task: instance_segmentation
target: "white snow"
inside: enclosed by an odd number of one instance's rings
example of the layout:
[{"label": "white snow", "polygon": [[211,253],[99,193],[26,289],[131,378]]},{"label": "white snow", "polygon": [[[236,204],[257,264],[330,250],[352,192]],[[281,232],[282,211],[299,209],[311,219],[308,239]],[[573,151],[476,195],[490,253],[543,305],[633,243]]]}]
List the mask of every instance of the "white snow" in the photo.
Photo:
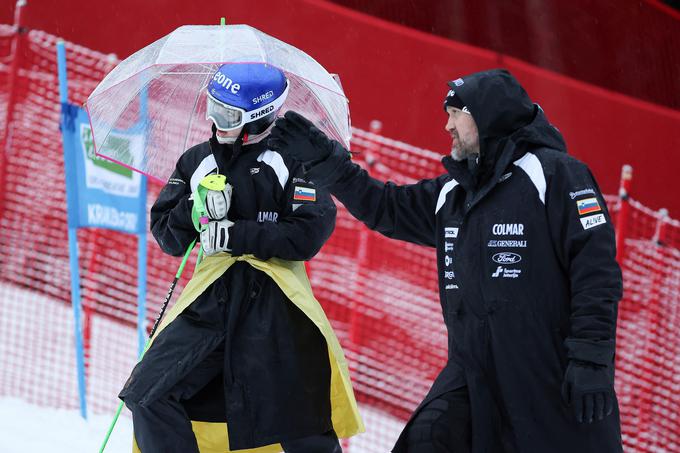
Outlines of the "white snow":
[{"label": "white snow", "polygon": [[[97,453],[114,415],[92,415],[87,421],[81,418],[78,411],[35,406],[15,398],[2,398],[0,402],[0,452],[5,453],[36,453],[40,452],[61,453]],[[120,416],[104,453],[130,453],[132,440],[132,424],[129,416]]]},{"label": "white snow", "polygon": [[[35,453],[39,452],[62,453],[97,453],[113,418],[113,414],[91,416],[85,421],[76,410],[57,409],[33,405],[16,398],[2,398],[0,402],[0,452],[5,453]],[[362,407],[361,411],[365,422],[369,428],[367,433],[343,441],[344,452],[352,453],[383,453],[391,448],[404,423],[372,409]],[[125,408],[123,414],[119,418],[104,453],[131,453],[132,422]]]},{"label": "white snow", "polygon": [[[8,284],[0,284],[0,425],[0,453],[97,453],[113,417],[118,401],[116,396],[135,363],[136,335],[135,329],[102,316],[94,316],[92,328],[92,348],[88,372],[88,421],[82,419],[79,412],[73,334],[73,312],[69,305],[44,294]],[[359,406],[368,432],[342,441],[344,453],[383,453],[391,449],[405,422],[372,407]],[[125,408],[113,432],[105,453],[131,452],[132,426],[129,412]]]}]

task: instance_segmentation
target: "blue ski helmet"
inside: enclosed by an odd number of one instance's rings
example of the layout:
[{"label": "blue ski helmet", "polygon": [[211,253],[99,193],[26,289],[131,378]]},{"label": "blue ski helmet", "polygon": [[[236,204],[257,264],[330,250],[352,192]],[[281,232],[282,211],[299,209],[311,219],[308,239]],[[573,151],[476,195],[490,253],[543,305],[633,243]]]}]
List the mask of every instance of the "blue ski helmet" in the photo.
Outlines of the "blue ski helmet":
[{"label": "blue ski helmet", "polygon": [[283,72],[277,68],[263,63],[230,63],[221,65],[215,73],[207,88],[207,105],[206,118],[212,120],[217,128],[224,131],[233,130],[243,126],[246,133],[254,135],[264,132],[275,119],[288,94],[288,82]]}]

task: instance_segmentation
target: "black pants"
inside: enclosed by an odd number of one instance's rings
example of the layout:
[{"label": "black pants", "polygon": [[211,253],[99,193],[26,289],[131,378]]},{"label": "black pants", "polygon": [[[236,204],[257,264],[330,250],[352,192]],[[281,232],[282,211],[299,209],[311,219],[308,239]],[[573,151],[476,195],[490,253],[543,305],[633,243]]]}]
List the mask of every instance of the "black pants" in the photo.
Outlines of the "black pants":
[{"label": "black pants", "polygon": [[[197,442],[193,432],[191,422],[181,401],[194,395],[205,386],[223,370],[224,348],[218,347],[186,377],[174,386],[168,394],[143,407],[135,404],[126,403],[132,413],[134,434],[138,446],[142,453],[199,453]],[[286,453],[342,453],[335,431],[328,432],[304,438],[280,442]]]},{"label": "black pants", "polygon": [[469,396],[467,386],[454,391],[446,393],[428,403],[416,416],[410,423],[407,437],[408,453],[471,453],[471,425]]}]

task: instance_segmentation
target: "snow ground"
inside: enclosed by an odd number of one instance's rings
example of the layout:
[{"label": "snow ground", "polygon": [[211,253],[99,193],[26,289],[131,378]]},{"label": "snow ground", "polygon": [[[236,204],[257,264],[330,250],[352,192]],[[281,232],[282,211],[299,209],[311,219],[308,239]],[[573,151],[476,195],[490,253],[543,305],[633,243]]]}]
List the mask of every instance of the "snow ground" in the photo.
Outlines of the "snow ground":
[{"label": "snow ground", "polygon": [[[94,316],[92,330],[92,354],[89,361],[88,382],[88,421],[83,420],[79,415],[74,353],[73,318],[71,307],[44,294],[7,284],[0,284],[0,453],[97,453],[118,404],[116,396],[135,363],[136,335],[135,329],[100,316]],[[359,406],[368,432],[343,442],[344,453],[383,453],[390,450],[405,422],[373,408]],[[126,408],[118,422],[105,453],[130,453],[132,434],[131,419]]]},{"label": "snow ground", "polygon": [[[97,453],[112,420],[113,414],[91,416],[87,421],[81,418],[77,410],[58,409],[36,406],[16,398],[2,398],[0,402],[0,453],[36,453],[40,452],[61,453]],[[344,442],[345,453],[368,453],[388,451],[403,425],[402,421],[393,419],[373,410],[362,408],[361,412],[368,427],[368,432]],[[132,423],[129,415],[121,415],[109,441],[105,453],[131,453]]]},{"label": "snow ground", "polygon": [[[58,409],[36,406],[15,398],[2,398],[0,402],[0,452],[5,453],[36,453],[40,452],[61,453],[97,453],[112,420],[113,414],[92,416],[86,421],[81,418],[77,410]],[[121,416],[118,421],[107,446],[105,453],[131,453],[132,423],[129,417]]]}]

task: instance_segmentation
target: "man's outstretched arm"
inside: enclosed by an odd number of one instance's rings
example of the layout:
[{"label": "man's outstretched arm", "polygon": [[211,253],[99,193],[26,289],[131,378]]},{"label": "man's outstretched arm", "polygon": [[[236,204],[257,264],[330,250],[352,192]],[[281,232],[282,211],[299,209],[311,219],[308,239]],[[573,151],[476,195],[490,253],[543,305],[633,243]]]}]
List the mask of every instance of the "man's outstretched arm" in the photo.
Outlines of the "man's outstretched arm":
[{"label": "man's outstretched arm", "polygon": [[343,203],[354,216],[369,227],[388,237],[429,246],[435,246],[435,205],[438,194],[445,181],[445,177],[421,181],[415,184],[400,186],[390,182],[384,183],[371,177],[365,170],[351,161],[350,154],[341,144],[329,138],[305,118],[294,112],[287,112],[284,118],[278,119],[268,142],[270,148],[287,154],[304,164],[307,178],[315,182],[319,186],[325,187]]}]

